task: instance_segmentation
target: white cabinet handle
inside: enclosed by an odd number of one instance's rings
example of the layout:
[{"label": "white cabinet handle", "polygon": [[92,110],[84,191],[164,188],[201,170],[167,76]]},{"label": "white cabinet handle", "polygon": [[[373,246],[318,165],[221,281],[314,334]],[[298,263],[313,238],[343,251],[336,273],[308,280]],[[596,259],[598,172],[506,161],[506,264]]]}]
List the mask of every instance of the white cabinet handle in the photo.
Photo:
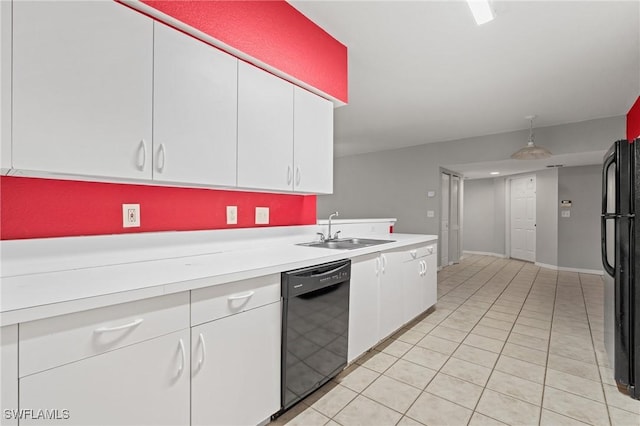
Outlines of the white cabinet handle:
[{"label": "white cabinet handle", "polygon": [[287,184],[289,185],[291,184],[292,176],[292,171],[291,166],[288,166],[287,171]]},{"label": "white cabinet handle", "polygon": [[230,301],[236,300],[245,299],[249,298],[254,295],[255,291],[250,291],[244,294],[229,296],[228,299]]},{"label": "white cabinet handle", "polygon": [[184,343],[182,339],[179,339],[180,352],[181,356],[180,363],[178,367],[177,377],[181,376],[182,373],[184,369],[186,358],[186,353]]},{"label": "white cabinet handle", "polygon": [[381,256],[381,262],[382,266],[381,270],[383,274],[384,273],[386,268],[386,257],[383,253]]},{"label": "white cabinet handle", "polygon": [[410,251],[410,255],[414,258],[416,258],[417,252],[417,250],[415,249],[411,250]]},{"label": "white cabinet handle", "polygon": [[301,173],[299,165],[297,168],[296,166],[295,178],[296,182],[296,186],[299,186],[301,179]]},{"label": "white cabinet handle", "polygon": [[165,144],[160,144],[159,150],[158,153],[158,170],[159,172],[163,172],[165,167],[166,159],[166,151]]},{"label": "white cabinet handle", "polygon": [[427,249],[429,253],[429,254],[433,254],[434,248],[433,246],[428,246]]},{"label": "white cabinet handle", "polygon": [[140,171],[144,171],[145,166],[146,162],[147,151],[146,148],[146,143],[144,139],[143,138],[140,142],[138,150],[138,167]]},{"label": "white cabinet handle", "polygon": [[376,265],[375,272],[376,276],[378,276],[380,272],[381,264],[380,258],[378,256],[376,259]]},{"label": "white cabinet handle", "polygon": [[110,327],[101,327],[94,330],[94,333],[102,333],[109,332],[118,331],[135,327],[142,323],[143,322],[143,318],[139,318],[129,323],[120,326]]},{"label": "white cabinet handle", "polygon": [[201,348],[201,356],[198,361],[198,368],[200,368],[203,364],[205,360],[206,356],[206,348],[203,334],[201,332],[199,335],[199,341]]},{"label": "white cabinet handle", "polygon": [[427,268],[426,261],[422,260],[424,261],[419,262],[421,263],[421,271],[420,275],[425,275],[427,271]]}]

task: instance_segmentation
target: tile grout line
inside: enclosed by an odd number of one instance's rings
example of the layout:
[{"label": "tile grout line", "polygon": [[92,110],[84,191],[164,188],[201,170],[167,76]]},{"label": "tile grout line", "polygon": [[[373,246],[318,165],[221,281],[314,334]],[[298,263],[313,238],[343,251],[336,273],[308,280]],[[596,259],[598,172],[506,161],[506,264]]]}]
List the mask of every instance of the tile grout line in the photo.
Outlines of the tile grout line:
[{"label": "tile grout line", "polygon": [[558,293],[559,271],[556,275],[554,297],[553,304],[553,308],[551,316],[551,325],[549,331],[549,339],[547,345],[547,349],[544,376],[542,386],[542,391],[540,403],[540,412],[538,421],[538,425],[542,426],[542,417],[544,406],[544,400],[546,385],[547,375],[547,371],[549,367],[549,361],[551,346],[551,342],[553,330],[553,325],[554,321],[556,304],[558,297]]},{"label": "tile grout line", "polygon": [[578,278],[581,292],[583,297],[583,301],[587,317],[587,323],[589,327],[589,332],[591,339],[591,344],[596,362],[597,369],[603,394],[604,403],[607,413],[609,424],[613,424],[609,405],[607,396],[605,390],[605,385],[602,379],[602,374],[600,368],[599,360],[596,353],[593,332],[591,328],[591,324],[589,316],[589,312],[586,307],[587,305],[584,292],[582,281],[579,273]]},{"label": "tile grout line", "polygon": [[[468,426],[471,420],[471,419],[476,412],[480,414],[491,418],[497,421],[502,422],[502,421],[494,418],[478,411],[477,410],[479,404],[484,394],[490,379],[494,372],[499,359],[502,355],[502,352],[507,342],[509,337],[513,331],[522,308],[526,302],[526,300],[530,294],[540,270],[540,267],[537,268],[536,274],[532,280],[527,295],[524,300],[519,311],[517,316],[516,314],[516,319],[512,325],[511,329],[510,329],[502,349],[498,357],[494,363],[492,370],[484,386],[473,410],[472,415],[467,424]],[[510,284],[517,275],[517,273],[505,288],[501,294],[508,288]],[[522,271],[524,264],[523,265],[518,272]],[[501,392],[494,391],[494,392],[501,393]],[[510,395],[506,395],[512,398]],[[488,389],[493,390],[494,389]],[[507,394],[502,394],[505,395]]]}]

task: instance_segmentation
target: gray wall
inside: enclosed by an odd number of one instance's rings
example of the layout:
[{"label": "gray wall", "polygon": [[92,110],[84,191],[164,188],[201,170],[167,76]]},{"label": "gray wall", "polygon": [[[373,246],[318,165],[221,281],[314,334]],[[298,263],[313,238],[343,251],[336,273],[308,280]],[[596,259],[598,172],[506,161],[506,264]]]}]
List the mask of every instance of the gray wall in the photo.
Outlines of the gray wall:
[{"label": "gray wall", "polygon": [[555,266],[559,266],[558,259],[558,169],[549,169],[536,172],[536,262]]},{"label": "gray wall", "polygon": [[[439,143],[427,144],[407,148],[335,158],[334,166],[334,194],[317,197],[318,218],[326,218],[332,211],[339,210],[342,218],[396,217],[398,221],[395,228],[397,232],[439,234],[440,212],[440,180],[439,169],[441,165],[501,160],[522,147],[528,136],[528,130]],[[624,137],[627,118],[623,116],[536,129],[536,140],[556,154],[603,150],[608,148],[613,140]],[[426,210],[435,210],[435,218],[427,218]],[[436,191],[436,198],[427,198],[427,191]]]},{"label": "gray wall", "polygon": [[600,166],[582,166],[580,167],[562,168],[558,170],[558,192],[559,200],[572,200],[572,205],[569,218],[558,217],[558,265],[566,267],[584,269],[603,270],[600,255],[600,218],[601,200],[600,196],[601,180]]},{"label": "gray wall", "polygon": [[[394,229],[398,232],[409,233],[440,234],[440,165],[472,163],[507,159],[511,153],[521,148],[528,136],[528,130],[520,131],[440,143],[427,144],[405,148],[336,158],[334,164],[334,194],[317,197],[317,212],[319,218],[325,218],[332,212],[338,210],[342,218],[396,217],[398,221]],[[626,117],[620,116],[536,129],[536,140],[555,154],[607,150],[613,141],[625,137]],[[558,225],[557,170],[547,170],[537,173],[540,177],[539,188],[549,187],[548,196],[554,196],[554,203],[539,197],[537,212],[539,224],[544,229],[539,231],[537,239],[539,262],[558,266],[557,229]],[[503,204],[495,211],[504,211],[504,188],[494,188],[494,198]],[[465,206],[463,239],[468,237],[467,225],[473,212]],[[505,252],[505,247],[494,247],[478,251]],[[554,217],[545,221],[545,206],[549,207]],[[504,224],[494,226],[496,232],[504,232]],[[437,197],[427,198],[427,191],[435,191]],[[434,210],[435,217],[427,218],[427,210]],[[468,195],[469,190],[465,188],[464,193]]]},{"label": "gray wall", "polygon": [[500,255],[505,255],[505,178],[488,179],[465,180],[464,203],[464,215],[465,213],[463,251],[474,251],[492,253]]},{"label": "gray wall", "polygon": [[[600,256],[600,226],[599,221],[600,207],[601,165],[596,165],[544,170],[536,172],[537,191],[536,215],[537,222],[536,259],[538,263],[568,268],[602,271]],[[508,255],[504,244],[505,238],[505,225],[508,213],[505,209],[506,178],[469,180],[465,181],[465,208],[466,212],[464,250],[485,252]],[[560,200],[572,200],[571,214],[569,218],[561,218]],[[493,215],[493,220],[488,220],[489,215]]]}]

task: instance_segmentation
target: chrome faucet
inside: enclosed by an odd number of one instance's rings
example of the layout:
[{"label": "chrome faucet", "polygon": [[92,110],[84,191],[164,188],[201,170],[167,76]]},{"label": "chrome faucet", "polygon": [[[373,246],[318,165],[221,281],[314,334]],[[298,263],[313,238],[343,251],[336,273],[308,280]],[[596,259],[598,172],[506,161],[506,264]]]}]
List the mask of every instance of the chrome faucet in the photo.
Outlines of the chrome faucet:
[{"label": "chrome faucet", "polygon": [[327,238],[325,239],[332,240],[337,239],[338,234],[342,231],[340,231],[336,232],[335,235],[332,236],[331,230],[332,226],[332,218],[335,216],[339,216],[339,212],[337,211],[329,215],[328,224],[328,231]]}]

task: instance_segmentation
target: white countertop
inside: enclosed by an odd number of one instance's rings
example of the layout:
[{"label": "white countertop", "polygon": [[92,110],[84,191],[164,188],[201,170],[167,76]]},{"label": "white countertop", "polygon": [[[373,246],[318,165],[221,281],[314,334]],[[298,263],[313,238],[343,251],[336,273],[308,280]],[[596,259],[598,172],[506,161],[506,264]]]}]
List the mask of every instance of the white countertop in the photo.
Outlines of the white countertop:
[{"label": "white countertop", "polygon": [[207,231],[188,233],[167,233],[96,237],[81,237],[18,242],[2,242],[2,273],[0,291],[0,325],[6,325],[172,293],[232,282],[309,266],[436,240],[436,235],[403,234],[351,235],[344,237],[360,237],[396,240],[393,242],[351,250],[340,250],[301,246],[295,244],[315,240],[315,226],[300,227],[264,228],[260,230]]}]

